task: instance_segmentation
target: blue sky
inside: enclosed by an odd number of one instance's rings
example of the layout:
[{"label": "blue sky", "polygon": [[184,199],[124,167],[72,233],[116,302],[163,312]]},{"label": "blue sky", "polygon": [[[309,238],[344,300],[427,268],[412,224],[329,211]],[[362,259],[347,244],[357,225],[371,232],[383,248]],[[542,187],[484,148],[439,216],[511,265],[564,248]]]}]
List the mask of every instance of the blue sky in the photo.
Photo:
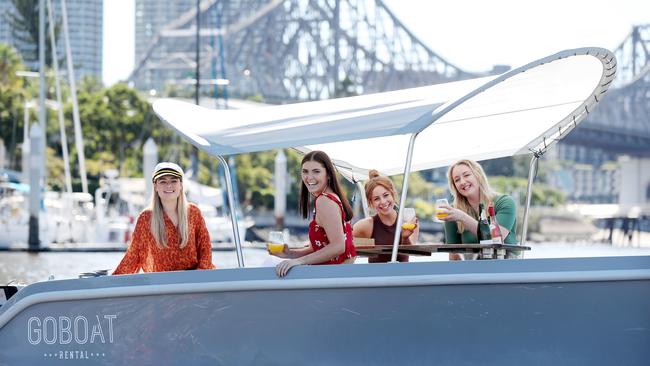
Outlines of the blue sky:
[{"label": "blue sky", "polygon": [[[650,0],[619,0],[615,2],[602,0],[546,0],[542,1],[512,0],[449,0],[445,1],[401,0],[383,0],[409,29],[435,52],[448,61],[467,71],[483,71],[491,69],[494,64],[518,66],[565,49],[589,46],[597,46],[613,50],[624,40],[635,24],[650,24]],[[134,65],[134,0],[104,0],[104,83],[109,85],[128,76]]]}]

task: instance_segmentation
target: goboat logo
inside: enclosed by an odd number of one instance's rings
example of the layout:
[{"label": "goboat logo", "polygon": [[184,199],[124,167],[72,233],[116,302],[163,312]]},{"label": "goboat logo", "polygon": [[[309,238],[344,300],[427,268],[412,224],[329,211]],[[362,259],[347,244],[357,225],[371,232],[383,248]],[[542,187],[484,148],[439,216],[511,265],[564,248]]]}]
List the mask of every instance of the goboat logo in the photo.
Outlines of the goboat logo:
[{"label": "goboat logo", "polygon": [[[79,315],[74,317],[65,316],[29,317],[27,325],[27,339],[30,344],[35,345],[45,344],[63,346],[70,345],[64,350],[55,350],[54,352],[44,353],[44,358],[69,359],[83,359],[105,357],[105,352],[90,352],[82,347],[81,350],[78,346],[104,344],[114,344],[114,325],[118,315],[112,314],[88,316]],[[67,349],[71,346],[76,346],[74,350]]]}]

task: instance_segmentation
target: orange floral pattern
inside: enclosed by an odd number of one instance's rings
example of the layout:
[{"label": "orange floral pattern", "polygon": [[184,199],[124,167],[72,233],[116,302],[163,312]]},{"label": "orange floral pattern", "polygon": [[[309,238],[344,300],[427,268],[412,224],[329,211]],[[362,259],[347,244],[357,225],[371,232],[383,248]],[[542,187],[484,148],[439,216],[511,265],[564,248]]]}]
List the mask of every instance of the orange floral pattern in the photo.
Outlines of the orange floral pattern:
[{"label": "orange floral pattern", "polygon": [[209,234],[203,217],[199,208],[193,204],[188,204],[188,211],[189,236],[187,246],[180,248],[180,235],[177,229],[167,215],[164,216],[166,232],[168,243],[168,248],[161,248],[157,246],[150,229],[150,225],[152,214],[151,210],[146,210],[141,213],[138,218],[131,243],[120,263],[113,273],[114,275],[137,273],[141,270],[145,272],[154,272],[202,269],[214,269],[215,267],[212,262],[212,249]]}]

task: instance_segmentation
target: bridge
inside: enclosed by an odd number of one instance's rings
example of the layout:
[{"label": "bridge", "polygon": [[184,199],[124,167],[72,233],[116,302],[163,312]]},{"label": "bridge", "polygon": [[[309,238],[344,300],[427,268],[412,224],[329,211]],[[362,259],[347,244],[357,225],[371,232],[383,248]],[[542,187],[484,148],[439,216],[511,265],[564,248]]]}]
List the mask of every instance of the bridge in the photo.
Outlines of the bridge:
[{"label": "bridge", "polygon": [[[232,1],[202,0],[199,9],[191,8],[158,31],[149,47],[138,62],[129,80],[140,90],[165,89],[165,83],[193,88],[198,70],[202,94],[217,97],[228,94],[242,98],[257,96],[268,102],[282,103],[392,90],[477,77],[448,62],[413,35],[382,1],[334,0],[307,1],[293,0],[244,0]],[[637,26],[616,50],[619,76],[605,98],[581,125],[564,140],[564,144],[605,151],[608,156],[624,153],[642,157],[650,154],[650,24]],[[197,36],[197,18],[200,24]]]},{"label": "bridge", "polygon": [[565,139],[565,143],[640,157],[650,157],[650,24],[634,27],[629,35],[615,51],[618,63],[618,75],[613,86],[599,105],[576,130]]},{"label": "bridge", "polygon": [[129,79],[141,90],[162,89],[165,80],[177,83],[184,77],[190,85],[194,82],[196,66],[196,40],[199,39],[199,78],[205,86],[202,92],[207,93],[220,80],[228,79],[228,93],[240,96],[261,95],[265,101],[284,103],[290,101],[325,99],[337,96],[377,92],[463,79],[475,76],[446,61],[413,35],[381,1],[333,0],[311,1],[289,0],[247,0],[231,1],[203,0],[199,13],[200,29],[198,38],[196,30],[197,9],[190,9],[159,31],[142,58],[136,61],[136,67]]}]

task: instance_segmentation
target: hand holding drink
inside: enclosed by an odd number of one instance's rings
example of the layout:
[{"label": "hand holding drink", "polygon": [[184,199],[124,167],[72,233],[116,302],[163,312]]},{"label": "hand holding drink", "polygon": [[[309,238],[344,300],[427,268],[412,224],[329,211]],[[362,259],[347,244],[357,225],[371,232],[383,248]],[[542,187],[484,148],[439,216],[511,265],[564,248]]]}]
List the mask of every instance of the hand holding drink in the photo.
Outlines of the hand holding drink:
[{"label": "hand holding drink", "polygon": [[449,215],[446,209],[440,206],[449,206],[447,199],[442,198],[444,199],[437,199],[435,205],[435,212],[434,221],[439,222],[444,222],[440,219],[446,217]]},{"label": "hand holding drink", "polygon": [[415,209],[413,208],[404,208],[403,211],[402,229],[405,230],[411,230],[415,229],[416,226],[415,221]]},{"label": "hand holding drink", "polygon": [[272,254],[279,254],[284,252],[285,245],[283,232],[279,231],[272,231],[269,235],[269,241],[267,244],[268,251]]}]

